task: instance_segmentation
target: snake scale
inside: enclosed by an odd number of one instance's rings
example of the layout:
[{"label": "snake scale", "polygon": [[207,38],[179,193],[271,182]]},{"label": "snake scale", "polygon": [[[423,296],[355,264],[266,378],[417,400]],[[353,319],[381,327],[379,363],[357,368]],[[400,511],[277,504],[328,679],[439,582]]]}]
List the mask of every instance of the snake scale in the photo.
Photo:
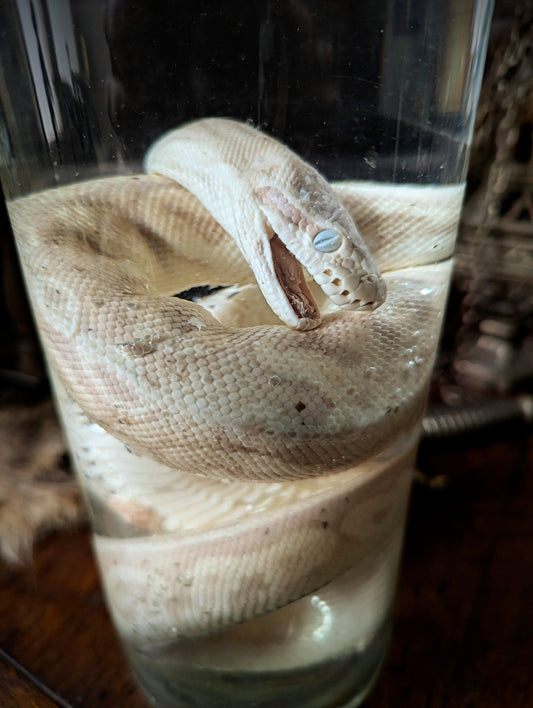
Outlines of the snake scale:
[{"label": "snake scale", "polygon": [[[213,525],[199,521],[195,530],[180,533],[179,519],[146,529],[164,536],[133,539],[99,538],[97,546],[113,611],[126,628],[134,615],[138,633],[163,640],[170,632],[187,635],[213,631],[279,607],[323,585],[353,564],[354,542],[362,536],[352,470],[388,447],[421,416],[433,361],[462,196],[461,186],[437,189],[383,185],[378,191],[365,183],[328,184],[318,172],[280,142],[245,124],[225,119],[202,119],[171,132],[152,146],[145,163],[148,174],[99,179],[37,193],[8,204],[36,318],[51,366],[81,416],[148,463],[142,503],[151,508],[150,487],[157,487],[157,469],[224,497],[262,485],[297,486],[299,499],[269,510]],[[172,295],[203,284],[232,286],[199,304]],[[310,568],[296,558],[310,543],[318,548]],[[228,579],[224,567],[235,557],[248,559]],[[136,602],[123,599],[125,587],[140,586]],[[386,474],[387,500],[401,475]],[[147,574],[159,579],[141,596],[140,588]],[[164,561],[170,555],[182,569],[173,576]],[[217,592],[208,601],[202,588],[210,584]],[[171,585],[172,608],[161,590]],[[327,506],[329,523],[316,515]],[[267,527],[270,546],[260,551]],[[325,543],[314,540],[318,527]]]}]

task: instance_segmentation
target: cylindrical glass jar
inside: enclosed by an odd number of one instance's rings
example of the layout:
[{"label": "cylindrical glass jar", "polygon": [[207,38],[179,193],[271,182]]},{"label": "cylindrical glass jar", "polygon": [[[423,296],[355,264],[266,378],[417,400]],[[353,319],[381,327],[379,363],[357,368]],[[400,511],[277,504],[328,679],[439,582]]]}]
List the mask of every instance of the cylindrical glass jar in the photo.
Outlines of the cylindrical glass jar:
[{"label": "cylindrical glass jar", "polygon": [[[322,708],[359,705],[370,689],[385,655],[414,456],[444,308],[490,21],[491,0],[377,0],[373,3],[321,0],[210,3],[84,0],[4,0],[0,5],[0,155],[2,184],[60,415],[94,528],[95,550],[109,607],[133,671],[152,705],[214,707],[293,706]],[[175,131],[146,155],[163,133]]]}]

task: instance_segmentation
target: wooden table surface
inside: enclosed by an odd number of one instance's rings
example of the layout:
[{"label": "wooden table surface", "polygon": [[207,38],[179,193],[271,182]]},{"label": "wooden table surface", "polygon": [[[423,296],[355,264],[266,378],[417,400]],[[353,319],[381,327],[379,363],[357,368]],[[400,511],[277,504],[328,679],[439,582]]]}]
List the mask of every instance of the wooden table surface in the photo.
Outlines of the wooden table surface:
[{"label": "wooden table surface", "polygon": [[[395,611],[395,629],[389,655],[380,678],[366,705],[370,708],[441,708],[445,707],[516,708],[533,706],[533,439],[525,434],[512,440],[471,445],[463,449],[428,450],[420,459],[420,467],[432,475],[432,483],[415,483],[410,511],[403,565]],[[103,602],[87,529],[60,532],[38,544],[31,569],[0,568],[0,704],[3,708],[69,706],[88,708],[146,708],[146,703],[129,676]]]}]

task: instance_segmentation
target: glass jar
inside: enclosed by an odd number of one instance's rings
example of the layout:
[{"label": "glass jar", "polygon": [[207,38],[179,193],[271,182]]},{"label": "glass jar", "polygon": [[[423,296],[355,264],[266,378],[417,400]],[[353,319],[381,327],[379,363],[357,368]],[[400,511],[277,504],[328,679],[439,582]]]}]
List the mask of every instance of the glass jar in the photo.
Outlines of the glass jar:
[{"label": "glass jar", "polygon": [[94,530],[95,550],[109,607],[133,672],[153,706],[267,706],[334,707],[359,705],[370,690],[386,652],[414,458],[444,310],[491,14],[489,0],[377,0],[371,3],[324,0],[241,2],[137,2],[11,0],[1,3],[0,139],[2,184],[63,427]]}]

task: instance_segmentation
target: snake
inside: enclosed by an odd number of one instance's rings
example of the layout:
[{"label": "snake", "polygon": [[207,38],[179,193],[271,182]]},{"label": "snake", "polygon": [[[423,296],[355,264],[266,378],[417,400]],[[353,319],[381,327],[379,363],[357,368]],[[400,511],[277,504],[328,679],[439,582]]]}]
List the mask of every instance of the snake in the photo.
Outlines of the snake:
[{"label": "snake", "polygon": [[[360,470],[372,469],[373,460],[413,428],[424,410],[447,288],[462,193],[460,184],[437,189],[383,184],[378,191],[366,182],[329,183],[316,169],[281,142],[246,123],[226,118],[206,118],[186,124],[161,137],[147,152],[144,173],[88,180],[18,198],[7,204],[37,323],[53,376],[78,417],[107,437],[115,452],[146,461],[140,500],[121,513],[144,534],[132,540],[99,536],[96,545],[112,610],[126,630],[161,640],[174,636],[193,636],[227,627],[286,605],[333,580],[351,567],[364,535],[362,497],[376,499],[373,517],[386,516],[398,487],[406,483],[397,462],[387,463],[388,472],[378,483]],[[149,490],[177,488],[179,479],[222,503],[260,489],[264,499],[288,494],[289,500],[213,522],[198,519],[185,531],[177,514],[162,520]],[[204,285],[222,289],[198,301],[183,298],[182,293]],[[311,543],[315,549],[312,563],[300,560]],[[229,575],[224,569],[232,558],[234,569]],[[157,579],[147,589],[146,576]],[[170,601],[162,590],[171,586]]]}]

